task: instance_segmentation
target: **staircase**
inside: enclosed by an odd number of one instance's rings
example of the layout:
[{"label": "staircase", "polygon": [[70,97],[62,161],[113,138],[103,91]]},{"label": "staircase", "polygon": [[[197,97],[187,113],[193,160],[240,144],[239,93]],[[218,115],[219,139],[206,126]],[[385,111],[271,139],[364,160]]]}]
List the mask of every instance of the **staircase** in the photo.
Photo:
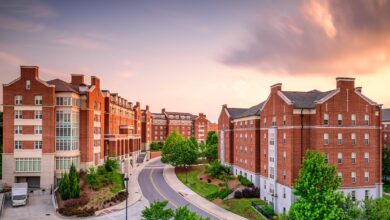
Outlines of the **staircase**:
[{"label": "staircase", "polygon": [[146,152],[141,152],[138,157],[137,159],[137,163],[139,164],[143,163],[146,156]]}]

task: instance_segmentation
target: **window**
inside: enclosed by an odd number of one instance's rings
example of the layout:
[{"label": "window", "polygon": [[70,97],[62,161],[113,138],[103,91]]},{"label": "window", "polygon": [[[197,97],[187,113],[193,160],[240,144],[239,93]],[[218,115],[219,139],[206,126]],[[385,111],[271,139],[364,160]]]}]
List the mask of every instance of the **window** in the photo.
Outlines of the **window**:
[{"label": "window", "polygon": [[41,158],[15,158],[15,172],[40,172],[41,170]]},{"label": "window", "polygon": [[283,133],[283,144],[286,144],[286,133]]},{"label": "window", "polygon": [[42,105],[42,96],[35,96],[35,105]]},{"label": "window", "polygon": [[329,115],[328,114],[324,114],[324,122],[323,120],[324,125],[329,125]]},{"label": "window", "polygon": [[14,129],[14,134],[23,134],[23,127],[21,126],[15,126]]},{"label": "window", "polygon": [[369,172],[365,171],[367,172],[364,172],[364,180],[365,182],[369,182]]},{"label": "window", "polygon": [[354,153],[351,153],[351,156],[352,164],[356,164],[356,153],[352,152]]},{"label": "window", "polygon": [[23,117],[22,111],[20,110],[15,110],[15,119],[22,119]]},{"label": "window", "polygon": [[42,149],[42,141],[34,141],[34,149]]},{"label": "window", "polygon": [[369,199],[369,190],[365,190],[365,198],[366,200]]},{"label": "window", "polygon": [[328,153],[325,153],[325,163],[328,163],[329,161],[329,157]]},{"label": "window", "polygon": [[342,172],[338,172],[338,176],[342,181],[343,177]]},{"label": "window", "polygon": [[343,121],[342,117],[343,118],[342,115],[343,114],[338,114],[338,125],[341,126],[342,124],[342,119]]},{"label": "window", "polygon": [[356,145],[356,133],[352,133],[351,136],[351,143],[352,145]]},{"label": "window", "polygon": [[338,153],[338,163],[341,164],[342,162],[342,153]]},{"label": "window", "polygon": [[34,133],[37,134],[42,134],[42,126],[41,125],[37,125],[35,126],[34,127]]},{"label": "window", "polygon": [[352,172],[351,175],[351,179],[352,183],[355,183],[356,181],[356,172]]},{"label": "window", "polygon": [[270,178],[274,179],[274,167],[270,167]]},{"label": "window", "polygon": [[328,133],[324,133],[324,145],[328,145],[329,143],[329,137]]},{"label": "window", "polygon": [[341,145],[342,143],[342,133],[338,133],[338,145]]},{"label": "window", "polygon": [[364,121],[365,125],[369,125],[369,116],[367,113],[364,117]]},{"label": "window", "polygon": [[286,125],[286,115],[283,115],[283,125]]},{"label": "window", "polygon": [[364,144],[367,145],[369,144],[369,135],[367,132],[364,136]]},{"label": "window", "polygon": [[266,118],[264,118],[264,127],[266,127],[266,122],[267,124]]},{"label": "window", "polygon": [[17,95],[16,97],[15,95],[15,105],[22,105],[22,96],[21,95]]},{"label": "window", "polygon": [[352,201],[356,201],[356,192],[355,191],[351,191],[351,197]]},{"label": "window", "polygon": [[264,179],[264,189],[266,189],[266,181]]},{"label": "window", "polygon": [[276,125],[276,116],[273,116],[272,119],[272,126],[275,127]]},{"label": "window", "polygon": [[30,80],[26,80],[26,90],[30,90],[31,86],[31,84]]},{"label": "window", "polygon": [[73,162],[74,166],[75,164],[76,170],[79,166],[79,157],[56,157],[56,169],[59,170],[69,170]]},{"label": "window", "polygon": [[35,113],[35,119],[42,119],[42,111],[38,110],[36,110]]},{"label": "window", "polygon": [[14,141],[14,149],[22,149],[22,141]]},{"label": "window", "polygon": [[283,175],[283,179],[286,180],[286,170],[283,170],[282,175]]},{"label": "window", "polygon": [[[286,190],[283,186],[283,198],[286,198]],[[285,212],[285,209],[284,210]]]},{"label": "window", "polygon": [[364,154],[364,160],[367,165],[369,162],[369,154],[370,153],[366,152]]},{"label": "window", "polygon": [[284,151],[283,154],[283,160],[286,161],[286,157],[287,157],[286,151]]},{"label": "window", "polygon": [[356,115],[354,114],[352,114],[351,117],[352,126],[355,126],[356,124]]}]

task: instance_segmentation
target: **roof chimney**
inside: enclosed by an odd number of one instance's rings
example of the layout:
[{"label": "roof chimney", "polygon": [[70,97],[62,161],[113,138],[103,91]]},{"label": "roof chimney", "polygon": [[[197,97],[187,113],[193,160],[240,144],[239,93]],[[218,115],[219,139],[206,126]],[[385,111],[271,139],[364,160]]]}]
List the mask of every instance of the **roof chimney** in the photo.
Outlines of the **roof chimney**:
[{"label": "roof chimney", "polygon": [[95,86],[100,89],[100,79],[99,78],[95,76],[91,76],[91,84]]},{"label": "roof chimney", "polygon": [[39,77],[39,67],[37,66],[20,66],[21,70],[21,78],[26,79],[34,79]]},{"label": "roof chimney", "polygon": [[337,84],[337,88],[340,89],[349,89],[353,90],[355,88],[354,84],[355,78],[342,77],[338,77],[336,78]]},{"label": "roof chimney", "polygon": [[146,110],[149,111],[149,105],[146,105]]},{"label": "roof chimney", "polygon": [[164,109],[166,108],[162,108],[162,114],[164,114],[166,110]]},{"label": "roof chimney", "polygon": [[276,93],[277,91],[281,91],[282,89],[282,83],[278,83],[271,86],[271,93]]},{"label": "roof chimney", "polygon": [[71,77],[71,84],[74,85],[78,86],[82,84],[84,84],[84,75],[80,74],[72,74]]},{"label": "roof chimney", "polygon": [[362,87],[356,87],[355,90],[360,93],[362,92]]},{"label": "roof chimney", "polygon": [[225,108],[227,108],[227,104],[223,104],[222,106],[223,110]]}]

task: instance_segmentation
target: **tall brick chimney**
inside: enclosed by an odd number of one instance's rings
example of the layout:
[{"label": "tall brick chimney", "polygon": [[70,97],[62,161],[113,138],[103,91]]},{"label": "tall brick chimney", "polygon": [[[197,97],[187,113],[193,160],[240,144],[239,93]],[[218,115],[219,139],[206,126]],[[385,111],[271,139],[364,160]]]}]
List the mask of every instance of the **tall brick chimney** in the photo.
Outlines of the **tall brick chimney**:
[{"label": "tall brick chimney", "polygon": [[99,78],[95,76],[91,76],[91,84],[95,86],[100,89],[100,79]]},{"label": "tall brick chimney", "polygon": [[72,74],[71,77],[71,84],[74,85],[78,86],[82,84],[84,84],[84,75],[80,74]]},{"label": "tall brick chimney", "polygon": [[342,90],[343,89],[347,89],[354,90],[355,88],[355,78],[341,77],[337,77],[336,80],[337,84],[337,88]]},{"label": "tall brick chimney", "polygon": [[146,111],[149,111],[149,105],[146,105]]},{"label": "tall brick chimney", "polygon": [[165,114],[165,110],[166,112],[165,108],[162,108],[162,114]]},{"label": "tall brick chimney", "polygon": [[271,94],[277,93],[277,92],[282,90],[282,83],[278,83],[271,86]]},{"label": "tall brick chimney", "polygon": [[21,78],[24,79],[34,79],[39,77],[39,67],[37,66],[20,66],[21,70]]}]

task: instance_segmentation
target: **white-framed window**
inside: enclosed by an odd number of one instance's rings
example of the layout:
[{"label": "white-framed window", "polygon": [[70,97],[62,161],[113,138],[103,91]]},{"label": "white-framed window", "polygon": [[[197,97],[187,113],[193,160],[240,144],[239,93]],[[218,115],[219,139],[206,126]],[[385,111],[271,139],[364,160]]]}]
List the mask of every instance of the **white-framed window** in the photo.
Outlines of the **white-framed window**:
[{"label": "white-framed window", "polygon": [[26,90],[30,90],[31,88],[31,84],[30,80],[26,80]]},{"label": "white-framed window", "polygon": [[352,164],[356,164],[356,153],[352,152],[351,154],[351,158]]},{"label": "white-framed window", "polygon": [[351,191],[351,197],[352,201],[356,201],[356,191],[352,190],[354,191]]},{"label": "white-framed window", "polygon": [[366,133],[364,135],[364,144],[367,145],[369,144],[369,135],[370,134]]},{"label": "white-framed window", "polygon": [[324,145],[328,145],[329,143],[329,134],[328,133],[324,133]]},{"label": "white-framed window", "polygon": [[325,163],[328,163],[329,161],[329,157],[328,153],[325,153]]},{"label": "white-framed window", "polygon": [[356,145],[356,133],[352,133],[351,136],[351,143],[352,145]]},{"label": "white-framed window", "polygon": [[35,110],[34,115],[35,115],[35,119],[42,119],[42,111],[40,110]]},{"label": "white-framed window", "polygon": [[366,200],[369,199],[369,190],[365,190],[365,198]]},{"label": "white-framed window", "polygon": [[18,141],[14,141],[14,149],[22,149],[22,141],[16,140]]},{"label": "white-framed window", "polygon": [[329,115],[325,113],[324,116],[323,124],[325,125],[329,125]]},{"label": "white-framed window", "polygon": [[13,98],[15,98],[15,105],[22,105],[23,104],[22,97],[21,95],[17,95]]},{"label": "white-framed window", "polygon": [[270,167],[270,178],[274,179],[274,167]]},{"label": "white-framed window", "polygon": [[40,172],[41,170],[41,158],[15,158],[15,172]]},{"label": "white-framed window", "polygon": [[273,116],[272,119],[272,126],[275,127],[276,125],[276,116]]},{"label": "white-framed window", "polygon": [[42,134],[42,126],[41,125],[37,125],[35,126],[34,127],[34,133],[37,134]]},{"label": "white-framed window", "polygon": [[264,127],[266,127],[267,122],[266,118],[264,118],[263,123],[264,123]]},{"label": "white-framed window", "polygon": [[283,115],[283,125],[286,125],[286,115]]},{"label": "white-framed window", "polygon": [[283,133],[283,144],[286,144],[286,133]]},{"label": "white-framed window", "polygon": [[338,145],[342,145],[343,142],[342,133],[338,133],[338,139],[337,137],[338,141]]},{"label": "white-framed window", "polygon": [[369,154],[370,153],[366,152],[364,154],[364,160],[367,165],[369,162]]},{"label": "white-framed window", "polygon": [[34,141],[34,149],[42,149],[42,141]]},{"label": "white-framed window", "polygon": [[338,163],[341,164],[342,162],[342,153],[338,153]]},{"label": "white-framed window", "polygon": [[23,134],[23,127],[19,125],[15,126],[14,127],[14,134]]},{"label": "white-framed window", "polygon": [[283,170],[282,175],[283,175],[283,179],[286,180],[286,170]]},{"label": "white-framed window", "polygon": [[283,160],[286,161],[287,155],[286,151],[283,151]]},{"label": "white-framed window", "polygon": [[338,172],[338,176],[342,181],[343,177],[342,172]]},{"label": "white-framed window", "polygon": [[286,198],[286,190],[283,186],[283,198]]},{"label": "white-framed window", "polygon": [[356,172],[351,172],[351,179],[352,183],[355,183],[356,181]]},{"label": "white-framed window", "polygon": [[35,105],[42,105],[42,96],[35,96]]},{"label": "white-framed window", "polygon": [[77,170],[79,166],[79,157],[77,156],[75,157],[56,157],[56,170],[69,170],[72,164],[73,163]]},{"label": "white-framed window", "polygon": [[22,119],[23,117],[22,110],[15,110],[15,119]]},{"label": "white-framed window", "polygon": [[364,173],[364,180],[365,182],[369,182],[369,173],[370,172],[366,171]]},{"label": "white-framed window", "polygon": [[365,113],[364,120],[365,125],[369,125],[369,116],[370,115],[366,114]]},{"label": "white-framed window", "polygon": [[351,117],[351,121],[353,126],[357,125],[356,124],[356,114],[352,114]]},{"label": "white-framed window", "polygon": [[341,126],[342,124],[343,118],[342,114],[338,114],[338,125]]}]

